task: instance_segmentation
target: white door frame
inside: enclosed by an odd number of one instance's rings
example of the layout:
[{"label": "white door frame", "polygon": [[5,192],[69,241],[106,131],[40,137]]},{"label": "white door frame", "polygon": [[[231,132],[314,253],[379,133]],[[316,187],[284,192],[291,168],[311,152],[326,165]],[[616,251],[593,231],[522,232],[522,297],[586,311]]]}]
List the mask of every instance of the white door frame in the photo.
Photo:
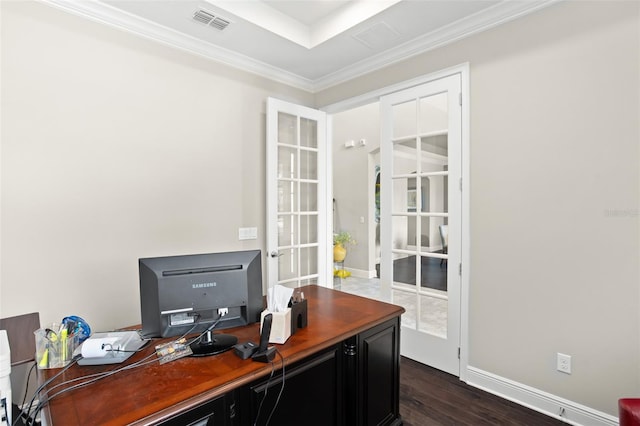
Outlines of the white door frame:
[{"label": "white door frame", "polygon": [[[266,147],[266,181],[267,197],[266,208],[267,246],[265,263],[267,267],[267,287],[270,288],[278,283],[278,259],[279,255],[277,222],[278,222],[277,192],[278,182],[277,174],[278,132],[278,113],[283,112],[299,117],[313,118],[318,124],[317,132],[318,174],[317,180],[318,188],[318,229],[317,255],[318,269],[318,285],[332,287],[332,270],[322,266],[329,263],[328,256],[333,251],[330,243],[331,233],[324,232],[332,222],[332,218],[330,204],[326,202],[331,199],[331,179],[321,179],[326,172],[331,177],[332,169],[330,159],[331,152],[330,125],[330,119],[325,112],[297,104],[270,97],[267,100]],[[296,282],[299,284],[300,270]],[[296,175],[296,179],[300,179],[300,175]],[[301,213],[296,207],[295,212]],[[296,241],[294,245],[300,245]]]},{"label": "white door frame", "polygon": [[[382,97],[380,107],[381,135],[380,139],[382,176],[381,213],[381,239],[382,251],[380,288],[383,299],[405,306],[410,313],[405,314],[402,324],[401,354],[459,377],[459,370],[461,282],[458,267],[460,260],[461,191],[457,184],[461,178],[461,106],[458,101],[461,91],[461,74],[455,74]],[[437,246],[430,247],[438,235],[437,229],[421,229],[423,225],[430,226],[441,224],[445,219],[448,224],[448,240],[446,278],[447,292],[443,295],[421,286],[422,259],[435,259],[442,255],[433,253]],[[446,170],[441,162],[436,165],[429,164],[429,155],[422,143],[422,136],[434,131],[445,132],[447,141]],[[445,317],[443,335],[428,330],[432,323],[423,317],[426,304],[438,302],[446,313]],[[408,285],[406,280],[394,281],[394,259],[408,256],[413,259],[411,263],[415,272],[415,286]],[[434,129],[428,125],[436,116],[429,116],[427,104],[437,98],[447,118]],[[432,196],[440,189],[436,203],[424,204],[422,185],[427,177],[439,180],[441,187],[428,190]],[[407,207],[407,191],[412,178],[417,191],[416,210],[411,212]],[[431,235],[427,248],[420,236],[425,234]],[[445,192],[444,179],[439,173],[445,173],[450,184]],[[408,108],[398,116],[398,108]],[[403,123],[402,130],[396,129],[397,123]],[[447,199],[448,207],[444,207]]]},{"label": "white door frame", "polygon": [[[470,249],[470,165],[469,157],[470,153],[470,118],[469,63],[465,63],[449,68],[379,89],[320,108],[328,114],[327,135],[332,135],[331,115],[371,103],[379,101],[380,97],[452,75],[457,74],[461,75],[462,101],[462,160],[461,171],[462,175],[461,244],[461,255],[462,271],[461,275],[460,360],[460,380],[466,381],[468,364],[469,321]],[[327,159],[331,159],[331,143],[327,143]],[[332,192],[330,189],[326,205],[331,206]],[[332,189],[332,175],[329,174],[327,183]],[[328,224],[332,224],[331,212],[328,212]],[[331,235],[333,231],[329,226],[327,230],[327,235]],[[332,173],[331,161],[328,161],[329,167],[329,173]],[[333,264],[328,264],[326,269],[331,270]]]}]

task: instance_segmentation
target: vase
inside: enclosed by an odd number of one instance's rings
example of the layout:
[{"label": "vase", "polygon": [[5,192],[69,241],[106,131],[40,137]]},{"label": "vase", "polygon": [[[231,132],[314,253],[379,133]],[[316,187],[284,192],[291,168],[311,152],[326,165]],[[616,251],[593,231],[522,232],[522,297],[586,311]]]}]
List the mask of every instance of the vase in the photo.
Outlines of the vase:
[{"label": "vase", "polygon": [[334,262],[343,262],[346,256],[346,248],[340,243],[336,243],[333,250]]}]

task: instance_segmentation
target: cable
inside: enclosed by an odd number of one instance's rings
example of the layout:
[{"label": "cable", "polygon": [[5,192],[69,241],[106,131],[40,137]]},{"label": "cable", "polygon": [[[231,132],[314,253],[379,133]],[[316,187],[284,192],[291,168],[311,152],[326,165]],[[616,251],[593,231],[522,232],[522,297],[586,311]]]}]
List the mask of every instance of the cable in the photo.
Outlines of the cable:
[{"label": "cable", "polygon": [[[30,402],[26,419],[31,420],[31,424],[35,424],[35,419],[40,410],[54,398],[67,392],[89,385],[105,378],[124,371],[139,367],[156,362],[156,358],[149,360],[156,355],[155,351],[136,362],[117,369],[84,376],[65,381],[46,389],[34,410],[32,416],[29,416],[32,407],[36,397],[44,388],[74,364],[81,356],[74,358],[71,363],[64,367],[63,369],[40,386],[36,391]],[[214,322],[201,333],[191,340],[188,345],[200,339],[220,322],[223,315],[221,313]],[[173,341],[178,341],[184,338],[194,330],[199,324],[199,315],[192,327],[181,336]],[[52,391],[58,388],[81,380],[85,381],[67,387],[61,390],[51,394]],[[126,351],[118,349],[111,349],[108,351],[129,352],[138,352],[143,350],[142,348],[135,351]],[[24,410],[21,413],[23,416]]]},{"label": "cable", "polygon": [[[34,409],[33,422],[40,410],[54,398],[62,394],[91,384],[120,372],[143,366],[158,361],[155,359],[149,360],[157,354],[154,352],[136,362],[117,369],[67,380],[45,390],[43,397]],[[191,341],[190,343],[197,341],[205,334],[210,331],[220,322],[222,315],[219,315],[215,322]],[[30,412],[36,395],[47,385],[60,375],[60,372],[43,384],[36,392],[30,403],[29,410]],[[180,340],[184,338],[196,328],[199,322],[199,315],[196,323],[186,332],[176,340]],[[50,393],[57,388],[82,380],[86,381],[72,385],[52,394]],[[108,351],[131,352],[140,352],[142,348],[135,351],[126,351],[112,349]],[[64,369],[65,371],[71,364]]]},{"label": "cable", "polygon": [[[180,336],[179,338],[175,339],[176,340],[180,341],[183,337],[184,338],[194,330],[199,324],[200,319],[201,315],[199,313],[195,313],[194,315],[196,318],[194,323],[192,327]],[[219,321],[220,317],[220,315],[218,319]]]},{"label": "cable", "polygon": [[273,415],[280,401],[285,385],[285,363],[283,355],[276,349],[276,353],[280,356],[282,364],[282,383],[281,388],[273,408],[269,416],[265,425],[266,426],[268,426]]},{"label": "cable", "polygon": [[[217,319],[208,327],[196,337],[190,341],[185,345],[190,345],[201,339],[205,334],[213,330],[221,320],[223,316],[222,314],[219,314]],[[194,324],[194,325],[191,329],[178,339],[176,340],[180,340],[182,338],[183,338],[193,330],[197,325],[198,324]]]},{"label": "cable", "polygon": [[[47,393],[54,389],[63,385],[73,383],[71,382],[92,378],[90,380],[67,387],[47,397],[47,399],[40,402],[37,408],[41,409],[55,397],[59,395],[81,387],[86,386],[102,379],[121,372],[127,370],[139,367],[156,362],[156,360],[154,359],[143,362],[144,360],[138,362],[118,369],[86,376],[69,380],[59,384],[47,390]],[[149,356],[155,355],[153,353]]]},{"label": "cable", "polygon": [[[156,359],[148,360],[155,355],[155,352],[150,354],[146,357],[132,364],[127,365],[114,370],[94,374],[71,379],[60,383],[46,390],[45,394],[45,399],[41,400],[34,410],[34,414],[31,418],[34,423],[38,412],[54,398],[62,394],[94,383],[102,379],[118,373],[124,371],[132,369],[156,362]],[[63,389],[53,394],[49,395],[50,392],[59,387],[84,379],[91,379],[84,382],[73,385]]]},{"label": "cable", "polygon": [[[148,342],[152,341],[152,339],[143,339],[144,343],[139,349],[133,350],[128,350],[120,349],[119,346],[114,349],[112,344],[108,343],[104,343],[101,348],[107,352],[133,353],[141,352],[146,350],[146,346]],[[107,347],[110,349],[105,349]]]},{"label": "cable", "polygon": [[20,414],[18,414],[18,418],[22,418],[22,411],[24,408],[24,406],[27,402],[27,396],[29,392],[29,384],[31,381],[31,375],[35,369],[37,364],[34,360],[33,364],[29,370],[29,372],[27,375],[27,381],[24,386],[24,395],[22,398],[22,402],[20,405]]},{"label": "cable", "polygon": [[[285,361],[283,356],[276,348],[276,353],[280,356],[282,365],[282,384],[275,403],[266,421],[265,426],[268,426],[275,411],[281,399],[284,390],[285,384],[286,373],[285,372]],[[253,426],[257,426],[257,423],[264,403],[267,398],[267,394],[270,387],[270,384],[275,372],[275,363],[271,361],[272,370],[269,378],[265,386],[265,391],[257,412]]]},{"label": "cable", "polygon": [[66,388],[59,392],[58,392],[44,400],[44,404],[48,403],[53,397],[67,391],[90,384],[102,379],[123,371],[135,368],[155,362],[157,359],[148,360],[156,354],[152,353],[144,358],[131,364],[123,366],[114,370],[100,372],[71,379],[60,383],[46,389],[45,396],[55,389],[68,384],[82,380],[91,379],[73,387]]},{"label": "cable", "polygon": [[[62,382],[50,388],[46,389],[42,396],[43,397],[35,408],[34,413],[31,417],[34,422],[38,412],[53,398],[61,394],[80,387],[86,386],[97,381],[110,376],[119,372],[134,368],[154,362],[156,362],[156,359],[146,361],[155,356],[155,352],[152,353],[136,362],[119,368],[115,370],[107,371],[79,377]],[[53,376],[37,389],[29,405],[29,412],[31,412],[31,408],[36,397],[44,388],[54,380],[63,372],[70,367],[74,363],[82,357],[78,356],[60,372]],[[74,385],[64,389],[51,395],[50,394],[53,390],[65,385],[82,380],[85,380],[90,379],[85,382]]]},{"label": "cable", "polygon": [[[36,397],[46,386],[69,369],[73,365],[74,365],[81,356],[75,356],[72,360],[68,365],[64,367],[58,372],[50,378],[37,388],[33,395],[30,401],[28,408],[26,412],[24,410],[24,405],[20,415],[21,416],[27,415],[24,418],[28,421],[30,418],[30,412]],[[35,422],[35,417],[34,415],[31,422]]]},{"label": "cable", "polygon": [[253,426],[257,426],[257,424],[260,414],[261,410],[266,399],[269,388],[269,385],[274,375],[275,371],[275,366],[273,362],[274,361],[270,361],[272,369],[271,373],[265,387],[265,392],[263,397],[258,408],[258,410],[254,421]]}]

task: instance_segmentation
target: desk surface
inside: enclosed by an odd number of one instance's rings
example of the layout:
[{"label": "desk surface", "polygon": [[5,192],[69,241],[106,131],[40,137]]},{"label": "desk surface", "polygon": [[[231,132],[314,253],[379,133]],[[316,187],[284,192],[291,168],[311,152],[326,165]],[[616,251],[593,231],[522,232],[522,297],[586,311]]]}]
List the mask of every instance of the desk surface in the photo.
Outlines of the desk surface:
[{"label": "desk surface", "polygon": [[[157,362],[127,371],[121,372],[80,389],[71,391],[53,399],[43,412],[49,426],[70,425],[118,425],[129,424],[142,425],[151,424],[193,407],[271,373],[271,364],[264,364],[238,358],[231,350],[221,354],[203,358],[187,357],[161,365]],[[308,301],[308,326],[290,337],[285,344],[276,346],[288,365],[331,346],[383,322],[401,315],[405,310],[401,307],[313,285],[300,288]],[[154,340],[143,351],[132,356],[126,363],[106,366],[73,366],[59,379],[49,385],[99,372],[112,370],[137,361],[152,353],[155,345],[171,338]],[[238,336],[239,342],[259,341],[259,323],[243,327],[218,331]],[[60,370],[39,370],[46,378]],[[275,357],[276,367],[280,357]]]}]

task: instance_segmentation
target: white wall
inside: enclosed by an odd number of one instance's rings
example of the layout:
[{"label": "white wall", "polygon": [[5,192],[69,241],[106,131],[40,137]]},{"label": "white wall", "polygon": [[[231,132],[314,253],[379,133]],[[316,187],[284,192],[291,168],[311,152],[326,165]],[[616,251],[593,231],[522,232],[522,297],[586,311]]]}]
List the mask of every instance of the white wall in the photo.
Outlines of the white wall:
[{"label": "white wall", "polygon": [[[139,323],[138,257],[264,248],[265,208],[265,98],[272,96],[312,105],[312,95],[65,13],[36,2],[1,2],[2,20],[1,241],[0,316],[5,317],[38,310],[43,324],[60,320],[64,315],[79,314],[98,331]],[[259,240],[238,242],[238,227],[257,226]]]},{"label": "white wall", "polygon": [[[369,163],[369,155],[379,148],[380,127],[379,122],[379,105],[375,103],[356,108],[333,116],[333,196],[335,200],[334,224],[338,231],[349,231],[357,242],[356,246],[348,246],[347,257],[345,261],[345,268],[355,270],[359,273],[373,275],[375,271],[374,257],[371,251],[369,233],[370,228],[374,219],[373,189],[372,180],[376,177],[369,168],[375,165]],[[345,142],[351,140],[355,141],[356,146],[352,148],[345,148]],[[366,140],[366,146],[358,145],[361,138]],[[364,218],[364,223],[360,223],[360,218]]]},{"label": "white wall", "polygon": [[[470,62],[471,108],[471,236],[469,339],[468,345],[470,366],[615,416],[619,396],[640,395],[640,238],[638,222],[640,207],[639,145],[640,141],[640,4],[636,2],[563,2],[481,34],[432,51],[317,94],[317,104],[326,105],[464,62]],[[572,355],[573,371],[570,376],[555,371],[556,352]]]},{"label": "white wall", "polygon": [[[311,96],[31,2],[1,2],[1,191],[0,316],[40,310],[43,323],[71,313],[81,315],[100,330],[139,322],[136,258],[140,256],[264,247],[264,100],[268,95],[321,106],[467,61],[471,63],[471,168],[470,365],[613,415],[618,396],[640,395],[639,188],[639,123],[640,4],[632,2],[563,2],[516,21]],[[573,375],[563,375],[554,371],[556,351],[573,355]],[[259,240],[246,243],[237,242],[237,227],[259,226]]]}]

